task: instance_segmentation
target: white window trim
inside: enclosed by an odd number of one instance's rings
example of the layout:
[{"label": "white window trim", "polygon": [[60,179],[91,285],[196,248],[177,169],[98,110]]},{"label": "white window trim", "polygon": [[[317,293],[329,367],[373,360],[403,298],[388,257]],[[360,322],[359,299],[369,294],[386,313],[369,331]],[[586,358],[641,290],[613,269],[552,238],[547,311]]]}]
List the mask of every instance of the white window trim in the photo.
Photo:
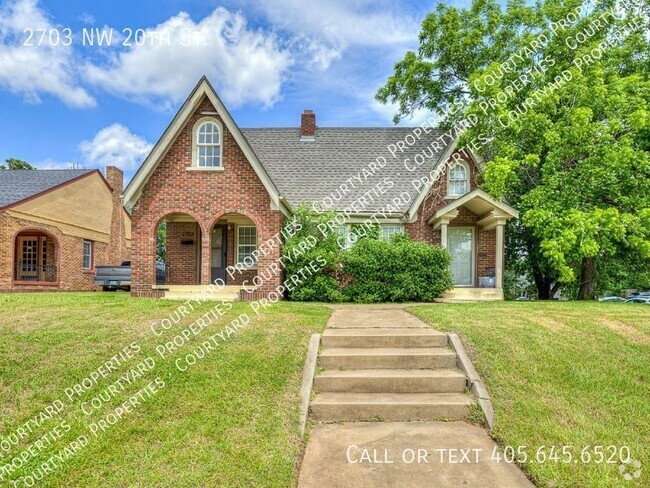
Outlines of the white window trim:
[{"label": "white window trim", "polygon": [[[223,126],[219,120],[214,117],[207,116],[199,119],[194,125],[192,131],[192,162],[191,166],[186,168],[189,171],[223,171],[224,164],[223,155],[223,143],[224,137]],[[206,122],[213,122],[219,127],[219,136],[220,166],[216,167],[212,166],[208,166],[202,167],[198,165],[198,148],[197,135],[199,127]]]},{"label": "white window trim", "polygon": [[[93,241],[88,240],[84,238],[82,245],[82,269],[87,270],[91,270],[93,269],[94,259],[94,248]],[[85,252],[85,243],[89,243],[90,247],[90,251],[89,258],[90,258],[89,267],[84,266],[84,259],[86,255]]]},{"label": "white window trim", "polygon": [[258,248],[258,244],[259,238],[256,226],[254,225],[249,225],[245,224],[243,225],[237,225],[236,229],[235,242],[235,265],[240,265],[248,269],[258,269],[257,261],[255,265],[248,266],[244,263],[240,263],[239,256],[239,233],[241,228],[255,228],[255,234],[256,240],[255,247],[256,251]]},{"label": "white window trim", "polygon": [[[463,196],[471,191],[470,184],[471,173],[469,166],[466,161],[460,160],[455,160],[452,164],[448,166],[447,171],[447,194],[445,198],[450,199],[455,199],[459,198]],[[466,192],[462,194],[451,194],[450,191],[451,186],[450,183],[451,169],[458,164],[463,166],[466,172]]]},{"label": "white window trim", "polygon": [[395,227],[400,229],[400,231],[393,234],[394,235],[399,234],[403,234],[405,233],[404,226],[403,224],[382,224],[380,230],[380,240],[384,240],[389,241],[391,236],[390,235],[388,239],[384,239],[383,229],[386,228],[391,227]]}]

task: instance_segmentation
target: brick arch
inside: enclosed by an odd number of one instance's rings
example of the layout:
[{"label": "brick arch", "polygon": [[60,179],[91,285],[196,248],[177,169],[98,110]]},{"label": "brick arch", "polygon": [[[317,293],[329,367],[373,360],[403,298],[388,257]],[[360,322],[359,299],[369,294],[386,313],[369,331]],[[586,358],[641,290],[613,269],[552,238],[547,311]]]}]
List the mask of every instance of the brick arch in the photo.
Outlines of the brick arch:
[{"label": "brick arch", "polygon": [[61,258],[61,251],[60,238],[53,233],[49,228],[43,227],[36,225],[31,225],[27,226],[24,226],[14,233],[11,243],[12,247],[11,255],[12,257],[12,263],[11,278],[12,282],[17,281],[17,273],[15,266],[18,261],[18,247],[17,245],[18,239],[22,234],[37,233],[42,234],[52,239],[54,246],[54,256],[55,276],[54,281],[57,282],[60,280],[61,272],[60,266]]},{"label": "brick arch", "polygon": [[167,217],[171,215],[185,215],[190,217],[194,219],[198,223],[200,228],[202,232],[204,231],[203,227],[204,227],[202,219],[198,218],[196,215],[191,212],[183,210],[175,210],[173,211],[167,211],[161,214],[157,218],[153,220],[154,224],[152,228],[153,229],[149,229],[149,235],[156,236],[157,230],[162,221]]},{"label": "brick arch", "polygon": [[245,210],[237,209],[227,209],[224,211],[214,219],[211,222],[207,230],[210,233],[212,229],[216,224],[216,223],[226,215],[233,214],[238,214],[246,217],[252,221],[256,227],[256,228],[261,229],[262,227],[258,220],[257,216]]}]

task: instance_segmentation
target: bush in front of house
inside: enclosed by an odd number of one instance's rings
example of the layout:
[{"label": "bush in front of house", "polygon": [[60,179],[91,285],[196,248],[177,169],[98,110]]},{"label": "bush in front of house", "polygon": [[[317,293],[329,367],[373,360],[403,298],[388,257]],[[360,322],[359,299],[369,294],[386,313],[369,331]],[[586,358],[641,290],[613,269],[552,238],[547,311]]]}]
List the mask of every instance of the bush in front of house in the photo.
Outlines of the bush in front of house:
[{"label": "bush in front of house", "polygon": [[351,230],[355,235],[351,249],[344,249],[347,239],[336,231],[336,216],[334,212],[317,213],[304,205],[296,210],[284,227],[285,241],[281,257],[285,268],[285,281],[290,299],[296,301],[342,302],[349,301],[364,303],[419,301],[431,301],[453,286],[449,266],[451,258],[447,250],[421,242],[415,242],[405,235],[394,235],[390,241],[379,240],[380,227],[353,225]]},{"label": "bush in front of house", "polygon": [[449,269],[451,258],[449,252],[445,249],[422,242],[412,241],[407,235],[394,235],[390,241],[371,239],[361,239],[352,247],[341,254],[342,273],[345,278],[346,285],[341,292],[349,301],[367,303],[380,302],[431,301],[453,286],[452,278]]},{"label": "bush in front of house", "polygon": [[340,302],[345,300],[336,277],[338,268],[341,250],[337,241],[338,235],[331,231],[329,224],[335,217],[334,212],[316,213],[304,205],[295,210],[291,218],[284,225],[285,240],[282,251],[282,259],[285,269],[285,283],[288,289],[288,295],[291,300],[304,301]]}]

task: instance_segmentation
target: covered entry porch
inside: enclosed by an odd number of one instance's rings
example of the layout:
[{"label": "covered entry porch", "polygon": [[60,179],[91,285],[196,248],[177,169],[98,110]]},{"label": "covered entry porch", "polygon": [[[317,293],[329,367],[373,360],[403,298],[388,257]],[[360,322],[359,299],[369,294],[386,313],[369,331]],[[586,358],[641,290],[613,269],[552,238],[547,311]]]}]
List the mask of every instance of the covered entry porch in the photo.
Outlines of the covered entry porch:
[{"label": "covered entry porch", "polygon": [[439,232],[441,245],[449,250],[452,260],[450,268],[454,282],[454,289],[442,298],[448,301],[485,300],[503,300],[504,250],[504,227],[509,219],[518,217],[518,212],[507,204],[495,200],[482,190],[477,189],[451,202],[438,210],[429,220],[434,230]]},{"label": "covered entry porch", "polygon": [[211,283],[217,283],[234,298],[245,283],[248,288],[254,288],[253,281],[257,274],[257,262],[256,255],[258,236],[257,225],[247,216],[235,213],[224,214],[215,221],[206,224],[187,214],[175,213],[164,216],[157,229],[156,256],[156,282],[153,286],[154,289],[167,291],[166,298],[183,298],[206,290]]},{"label": "covered entry porch", "polygon": [[54,238],[43,231],[29,230],[24,230],[15,235],[13,259],[13,285],[43,285],[56,287],[59,283],[58,272],[58,247]]}]

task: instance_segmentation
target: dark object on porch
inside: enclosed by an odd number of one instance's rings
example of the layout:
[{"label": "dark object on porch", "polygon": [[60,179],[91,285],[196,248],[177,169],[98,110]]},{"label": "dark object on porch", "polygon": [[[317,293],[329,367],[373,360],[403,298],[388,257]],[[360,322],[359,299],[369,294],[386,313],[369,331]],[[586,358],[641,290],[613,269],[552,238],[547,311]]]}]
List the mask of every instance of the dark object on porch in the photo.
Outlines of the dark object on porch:
[{"label": "dark object on porch", "polygon": [[486,276],[479,277],[479,288],[496,288],[496,283],[495,272],[494,268],[486,268]]},{"label": "dark object on porch", "polygon": [[156,262],[156,285],[163,285],[167,284],[168,280],[169,272],[169,267],[163,262]]},{"label": "dark object on porch", "polygon": [[194,245],[195,241],[192,239],[183,239],[179,242],[181,242],[181,245]]}]

